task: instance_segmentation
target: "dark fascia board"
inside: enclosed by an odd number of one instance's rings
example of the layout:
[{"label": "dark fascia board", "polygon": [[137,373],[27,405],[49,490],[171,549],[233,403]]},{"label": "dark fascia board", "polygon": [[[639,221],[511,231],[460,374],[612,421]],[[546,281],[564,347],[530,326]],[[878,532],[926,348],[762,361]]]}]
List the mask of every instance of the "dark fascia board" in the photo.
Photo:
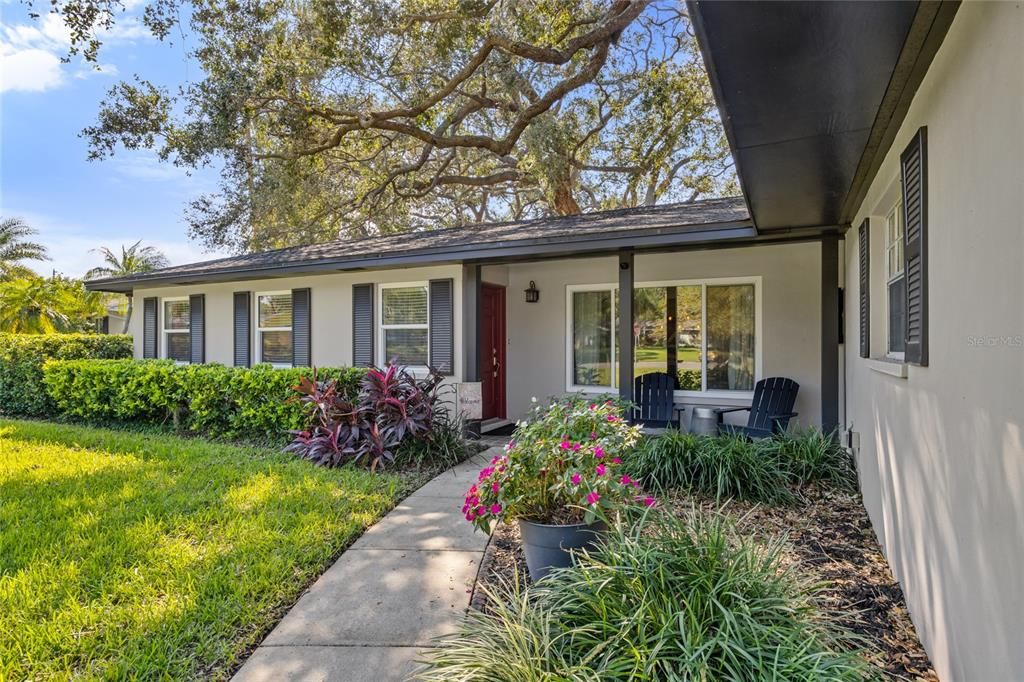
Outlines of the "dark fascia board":
[{"label": "dark fascia board", "polygon": [[749,220],[711,224],[673,229],[636,230],[625,233],[610,233],[604,236],[588,235],[547,239],[532,239],[480,244],[469,244],[429,248],[386,255],[323,259],[286,264],[233,268],[204,272],[182,272],[86,281],[88,290],[128,293],[137,287],[162,286],[245,280],[448,263],[497,262],[535,258],[591,256],[606,252],[616,252],[625,248],[650,249],[678,247],[700,242],[717,242],[735,239],[750,239],[758,234]]},{"label": "dark fascia board", "polygon": [[735,152],[738,147],[731,118],[724,105],[725,100],[715,66],[715,61],[707,46],[709,42],[700,9],[700,5],[711,0],[686,0],[690,22],[693,27],[704,63],[705,71],[708,75],[713,94],[715,98],[721,121],[729,144],[738,183],[747,208],[747,212],[756,230],[756,218],[753,212],[740,163]]},{"label": "dark fascia board", "polygon": [[871,183],[888,153],[905,118],[913,99],[947,33],[960,5],[960,0],[921,0],[869,134],[868,142],[856,169],[852,183],[840,210],[839,220],[848,224],[854,219]]}]

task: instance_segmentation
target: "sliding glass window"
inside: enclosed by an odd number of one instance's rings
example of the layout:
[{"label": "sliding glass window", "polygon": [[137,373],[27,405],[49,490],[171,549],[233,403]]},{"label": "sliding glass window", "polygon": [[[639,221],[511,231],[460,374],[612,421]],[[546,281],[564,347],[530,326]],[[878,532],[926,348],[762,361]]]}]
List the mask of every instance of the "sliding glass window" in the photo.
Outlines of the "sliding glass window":
[{"label": "sliding glass window", "polygon": [[[632,328],[632,341],[634,345],[634,377],[655,372],[666,373],[675,378],[678,391],[751,391],[757,375],[756,358],[756,286],[754,282],[721,282],[708,281],[673,285],[639,286],[634,289],[634,318]],[[616,287],[598,288],[570,288],[571,340],[569,390],[586,389],[615,390],[618,382],[618,292]]]}]

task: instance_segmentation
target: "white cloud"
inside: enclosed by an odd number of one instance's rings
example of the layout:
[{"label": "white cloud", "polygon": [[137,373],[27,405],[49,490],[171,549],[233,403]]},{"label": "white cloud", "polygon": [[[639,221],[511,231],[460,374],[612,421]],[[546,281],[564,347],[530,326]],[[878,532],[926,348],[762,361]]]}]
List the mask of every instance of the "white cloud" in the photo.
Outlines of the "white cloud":
[{"label": "white cloud", "polygon": [[[91,65],[78,60],[77,64],[64,64],[60,60],[67,55],[71,40],[69,31],[59,16],[49,13],[33,23],[1,26],[0,31],[0,93],[10,91],[40,92],[56,88],[66,83],[69,75],[79,78],[86,78],[96,74],[117,75],[117,68],[112,64]],[[98,36],[105,44],[130,42],[151,37],[144,25],[135,17],[123,17],[109,30],[100,31]]]},{"label": "white cloud", "polygon": [[[5,53],[0,51],[0,92],[19,91],[40,92],[60,86],[64,81],[64,72],[59,58],[47,50],[31,48]],[[0,50],[5,46],[0,43]]]}]

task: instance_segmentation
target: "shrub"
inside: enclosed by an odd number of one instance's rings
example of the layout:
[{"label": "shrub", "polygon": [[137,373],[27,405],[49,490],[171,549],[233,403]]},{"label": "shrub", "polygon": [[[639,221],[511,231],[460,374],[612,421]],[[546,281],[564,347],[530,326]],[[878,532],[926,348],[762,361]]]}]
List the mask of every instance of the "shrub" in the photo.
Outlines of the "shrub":
[{"label": "shrub", "polygon": [[45,416],[51,414],[56,408],[50,397],[41,387],[44,362],[49,359],[116,358],[131,358],[133,351],[131,336],[88,334],[55,334],[29,335],[0,333],[0,413],[29,416]]},{"label": "shrub", "polygon": [[[258,365],[252,368],[230,367],[215,364],[179,365],[167,360],[50,360],[43,369],[45,390],[61,413],[72,418],[96,422],[126,421],[145,424],[158,424],[172,421],[183,430],[210,435],[253,439],[281,437],[288,430],[302,428],[305,424],[305,412],[301,405],[287,401],[295,384],[313,371],[309,368],[275,369],[268,365]],[[336,379],[345,394],[354,395],[366,370],[355,368],[320,369],[321,376]]]},{"label": "shrub", "polygon": [[442,409],[437,412],[430,432],[424,437],[403,440],[397,448],[396,455],[397,462],[421,468],[427,466],[447,469],[464,460],[469,453],[470,444],[464,439],[465,423],[457,416],[452,416],[448,410]]},{"label": "shrub", "polygon": [[405,368],[390,363],[385,369],[370,368],[362,380],[357,399],[346,396],[335,380],[320,381],[315,371],[311,377],[304,377],[293,389],[298,392],[288,402],[297,402],[305,408],[308,426],[293,431],[293,440],[286,450],[322,465],[335,466],[348,462],[366,462],[371,469],[395,460],[395,451],[404,440],[426,438],[432,431],[438,408],[438,389],[443,379],[442,375],[432,370],[425,379],[418,379]]},{"label": "shrub", "polygon": [[785,433],[761,442],[764,448],[776,447],[778,460],[794,482],[803,485],[811,483],[824,483],[846,490],[854,490],[857,485],[857,478],[852,459],[847,452],[836,440],[832,434],[825,434],[820,429],[809,428],[793,433]]},{"label": "shrub", "polygon": [[[486,532],[494,519],[507,520],[521,518],[543,523],[591,522],[608,511],[616,510],[625,502],[639,497],[637,484],[621,471],[622,459],[641,439],[640,427],[629,425],[623,417],[623,409],[613,401],[591,402],[571,398],[554,402],[546,408],[536,408],[534,419],[519,424],[503,455],[496,456],[488,467],[481,471],[477,483],[467,491],[463,512],[467,519]],[[651,504],[653,500],[640,496],[641,500]]]},{"label": "shrub", "polygon": [[626,523],[617,525],[598,549],[581,555],[577,566],[552,572],[545,580],[526,589],[513,583],[493,593],[489,614],[472,611],[454,636],[431,655],[431,668],[421,676],[427,680],[859,680],[865,678],[865,664],[852,653],[842,651],[854,641],[844,632],[831,629],[826,615],[814,606],[818,588],[799,579],[784,558],[781,538],[763,542],[737,534],[731,521],[722,513],[705,517],[695,512],[680,518],[654,514],[628,531]]},{"label": "shrub", "polygon": [[733,498],[774,504],[789,503],[795,499],[788,487],[788,473],[780,463],[778,450],[775,446],[766,448],[763,441],[752,441],[737,435],[725,435],[714,437],[696,436],[670,429],[664,434],[647,440],[630,458],[628,469],[646,485],[656,489],[681,489],[707,494],[719,499]]}]

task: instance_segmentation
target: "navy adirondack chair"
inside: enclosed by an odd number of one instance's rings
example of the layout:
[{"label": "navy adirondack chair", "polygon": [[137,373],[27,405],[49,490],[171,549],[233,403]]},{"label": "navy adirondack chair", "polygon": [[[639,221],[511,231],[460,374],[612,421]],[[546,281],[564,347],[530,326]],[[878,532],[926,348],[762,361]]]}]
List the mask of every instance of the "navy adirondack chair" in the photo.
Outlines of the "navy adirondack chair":
[{"label": "navy adirondack chair", "polygon": [[633,412],[633,422],[656,428],[664,428],[670,426],[678,426],[676,415],[677,410],[674,403],[674,392],[676,388],[676,379],[672,375],[661,372],[642,374],[634,379],[634,402],[636,406]]},{"label": "navy adirondack chair", "polygon": [[782,377],[773,377],[760,380],[755,386],[751,407],[719,408],[719,412],[723,413],[746,410],[750,411],[747,426],[724,424],[719,426],[719,433],[737,433],[752,438],[762,438],[786,432],[790,419],[798,415],[793,410],[800,385],[791,379]]}]

